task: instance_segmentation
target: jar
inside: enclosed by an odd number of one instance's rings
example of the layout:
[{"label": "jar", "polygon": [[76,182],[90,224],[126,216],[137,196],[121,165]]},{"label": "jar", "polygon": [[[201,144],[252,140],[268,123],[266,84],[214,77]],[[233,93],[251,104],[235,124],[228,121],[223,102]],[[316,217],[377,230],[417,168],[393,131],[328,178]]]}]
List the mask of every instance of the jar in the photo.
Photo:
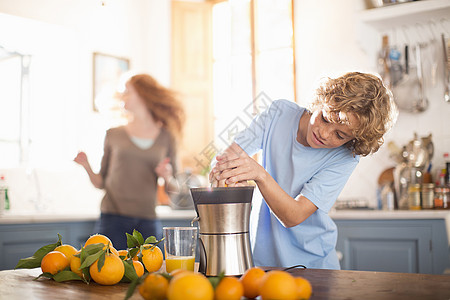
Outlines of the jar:
[{"label": "jar", "polygon": [[423,183],[422,186],[421,194],[422,206],[423,209],[433,209],[434,207],[434,189],[435,185],[432,183]]},{"label": "jar", "polygon": [[410,185],[408,189],[408,208],[411,210],[420,210],[421,208],[421,197],[420,199],[421,193],[420,194],[421,189],[421,185],[419,184],[412,184],[414,185]]},{"label": "jar", "polygon": [[450,187],[440,186],[439,186],[435,188],[434,204],[434,208],[437,209],[450,209]]}]

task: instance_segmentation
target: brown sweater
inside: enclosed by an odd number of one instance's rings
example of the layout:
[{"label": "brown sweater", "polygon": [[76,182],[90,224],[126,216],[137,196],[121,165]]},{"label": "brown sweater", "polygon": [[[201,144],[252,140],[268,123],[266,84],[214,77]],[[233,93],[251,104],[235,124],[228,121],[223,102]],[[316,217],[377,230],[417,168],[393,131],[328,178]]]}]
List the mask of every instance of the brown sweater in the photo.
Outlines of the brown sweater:
[{"label": "brown sweater", "polygon": [[170,157],[174,175],[177,171],[176,160],[176,151],[175,142],[170,133],[163,128],[151,147],[147,149],[141,149],[134,144],[125,130],[124,126],[120,127],[109,129],[106,134],[104,145],[104,154],[102,160],[100,173],[103,178],[104,183],[105,195],[101,204],[101,212],[133,217],[148,219],[156,219],[155,209],[156,203],[157,179],[155,169],[159,162],[166,157]]}]

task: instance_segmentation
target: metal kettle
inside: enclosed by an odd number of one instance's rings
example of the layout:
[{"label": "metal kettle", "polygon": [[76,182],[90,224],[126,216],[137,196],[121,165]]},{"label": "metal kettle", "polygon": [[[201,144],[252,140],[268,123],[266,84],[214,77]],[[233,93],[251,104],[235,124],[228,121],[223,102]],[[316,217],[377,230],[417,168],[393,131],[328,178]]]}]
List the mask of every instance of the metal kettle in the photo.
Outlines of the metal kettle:
[{"label": "metal kettle", "polygon": [[254,188],[252,185],[247,187],[230,187],[208,188],[191,188],[191,191],[197,216],[194,221],[198,221],[199,227],[199,248],[200,258],[199,271],[207,276],[218,276],[222,271],[227,276],[238,276],[243,274],[248,269],[254,266],[251,249],[249,235],[249,223],[252,197]]}]

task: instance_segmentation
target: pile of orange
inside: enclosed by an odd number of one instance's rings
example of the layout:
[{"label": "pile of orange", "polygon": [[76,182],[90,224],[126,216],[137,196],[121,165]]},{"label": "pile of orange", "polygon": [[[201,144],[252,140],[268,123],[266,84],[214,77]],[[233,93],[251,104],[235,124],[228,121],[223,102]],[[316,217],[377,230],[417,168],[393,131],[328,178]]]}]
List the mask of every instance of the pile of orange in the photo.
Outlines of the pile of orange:
[{"label": "pile of orange", "polygon": [[147,300],[214,300],[214,289],[211,283],[204,275],[190,271],[180,270],[175,270],[170,274],[171,278],[170,280],[161,274],[155,273],[151,273],[147,276],[139,287],[139,292],[142,297]]},{"label": "pile of orange", "polygon": [[[124,259],[128,259],[128,250],[123,250],[117,251],[113,246],[111,241],[107,236],[99,234],[94,234],[87,239],[83,248],[92,244],[101,243],[105,245],[103,249],[109,246],[109,251],[106,252],[103,266],[99,270],[98,265],[98,259],[88,268],[89,276],[97,283],[104,285],[112,285],[118,283],[123,279],[125,272],[124,262],[121,258],[121,254]],[[54,275],[64,270],[69,270],[75,273],[82,278],[86,278],[81,269],[81,260],[79,256],[81,251],[72,246],[67,244],[63,244],[44,256],[41,261],[41,268],[43,273],[50,273]],[[157,248],[161,254],[159,258],[158,254],[152,256],[146,253],[142,256],[149,265],[146,269],[150,272],[157,270],[161,267],[163,258],[161,250],[156,245],[154,249],[150,253],[158,253]],[[144,275],[144,265],[140,262],[136,256],[133,260],[133,266],[138,277]],[[150,260],[147,256],[151,256]]]},{"label": "pile of orange", "polygon": [[312,287],[309,281],[302,277],[295,277],[285,271],[277,270],[273,270],[266,273],[262,269],[255,267],[248,270],[241,276],[240,280],[244,288],[244,293],[245,297],[252,299],[260,295],[262,300],[274,299],[281,300],[295,299],[298,300],[309,299],[312,293]]},{"label": "pile of orange", "polygon": [[[249,268],[239,279],[235,277],[219,277],[220,281],[214,283],[202,274],[178,269],[169,274],[155,273],[160,270],[163,263],[163,255],[161,249],[156,245],[150,244],[140,245],[140,252],[130,260],[128,250],[116,250],[107,236],[96,233],[88,238],[81,250],[67,244],[62,244],[44,256],[41,261],[41,268],[43,273],[48,273],[55,275],[64,270],[70,270],[85,280],[91,279],[100,285],[113,285],[121,281],[125,275],[125,264],[128,263],[133,266],[137,276],[141,277],[138,289],[141,296],[147,300],[239,300],[244,296],[250,300],[259,297],[263,300],[275,299],[280,300],[300,300],[309,299],[312,293],[312,286],[307,279],[300,277],[294,277],[286,271],[274,270],[266,272],[258,267]],[[99,271],[99,259],[90,265],[82,264],[79,254],[89,245],[101,243],[105,245],[103,249],[104,262]]]},{"label": "pile of orange", "polygon": [[172,272],[170,280],[164,276],[157,273],[151,273],[146,277],[139,287],[139,292],[142,297],[147,300],[239,300],[244,296],[249,299],[253,299],[259,296],[263,300],[275,299],[280,300],[298,300],[309,299],[312,293],[312,287],[307,279],[300,277],[294,277],[288,272],[276,270],[266,272],[260,268],[255,267],[246,271],[239,279],[235,277],[223,277],[219,282],[215,288],[207,278],[201,274],[182,270],[176,270]]}]

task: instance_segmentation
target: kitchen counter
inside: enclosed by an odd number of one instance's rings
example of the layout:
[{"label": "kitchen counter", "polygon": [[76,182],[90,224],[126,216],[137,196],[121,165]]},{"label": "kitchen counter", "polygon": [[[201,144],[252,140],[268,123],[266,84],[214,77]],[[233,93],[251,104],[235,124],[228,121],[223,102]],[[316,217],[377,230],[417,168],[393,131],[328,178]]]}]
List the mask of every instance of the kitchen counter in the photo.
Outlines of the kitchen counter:
[{"label": "kitchen counter", "polygon": [[[332,210],[329,214],[332,219],[341,220],[350,220],[363,219],[367,220],[382,219],[445,219],[450,230],[450,210],[423,210],[417,211],[399,210],[393,211],[371,210]],[[100,214],[91,212],[87,213],[56,213],[38,212],[36,213],[28,213],[20,214],[20,213],[0,215],[0,224],[42,223],[51,222],[89,221],[96,220]],[[156,215],[162,220],[179,220],[183,219],[190,220],[197,216],[194,210],[174,210],[167,206],[156,206]]]},{"label": "kitchen counter", "polygon": [[[33,214],[31,213],[19,214],[17,213],[0,215],[0,224],[13,224],[36,223],[61,222],[80,221],[93,221],[99,218],[99,213],[95,213],[91,212],[82,214],[83,213],[55,213],[51,214],[46,212],[40,213],[38,212]],[[169,220],[192,219],[197,216],[194,210],[173,210],[168,206],[156,206],[156,213],[159,219],[164,220]]]},{"label": "kitchen counter", "polygon": [[444,219],[450,221],[450,210],[396,210],[392,211],[376,210],[371,210],[357,209],[353,210],[332,210],[329,214],[332,219],[340,220],[363,219],[367,220],[382,219]]},{"label": "kitchen counter", "polygon": [[[399,300],[406,299],[410,300],[419,299],[450,299],[450,275],[435,275],[379,272],[309,269],[296,269],[288,271],[295,276],[302,276],[311,282],[313,289],[311,300],[370,299],[382,299],[386,300],[393,299]],[[102,286],[93,282],[88,285],[78,281],[59,283],[46,278],[34,280],[42,271],[38,269],[25,269],[0,271],[0,288],[2,299],[70,299],[74,297],[84,299],[106,299],[110,300],[123,299],[130,284],[122,283],[112,286]],[[143,299],[136,290],[131,299]]]}]

